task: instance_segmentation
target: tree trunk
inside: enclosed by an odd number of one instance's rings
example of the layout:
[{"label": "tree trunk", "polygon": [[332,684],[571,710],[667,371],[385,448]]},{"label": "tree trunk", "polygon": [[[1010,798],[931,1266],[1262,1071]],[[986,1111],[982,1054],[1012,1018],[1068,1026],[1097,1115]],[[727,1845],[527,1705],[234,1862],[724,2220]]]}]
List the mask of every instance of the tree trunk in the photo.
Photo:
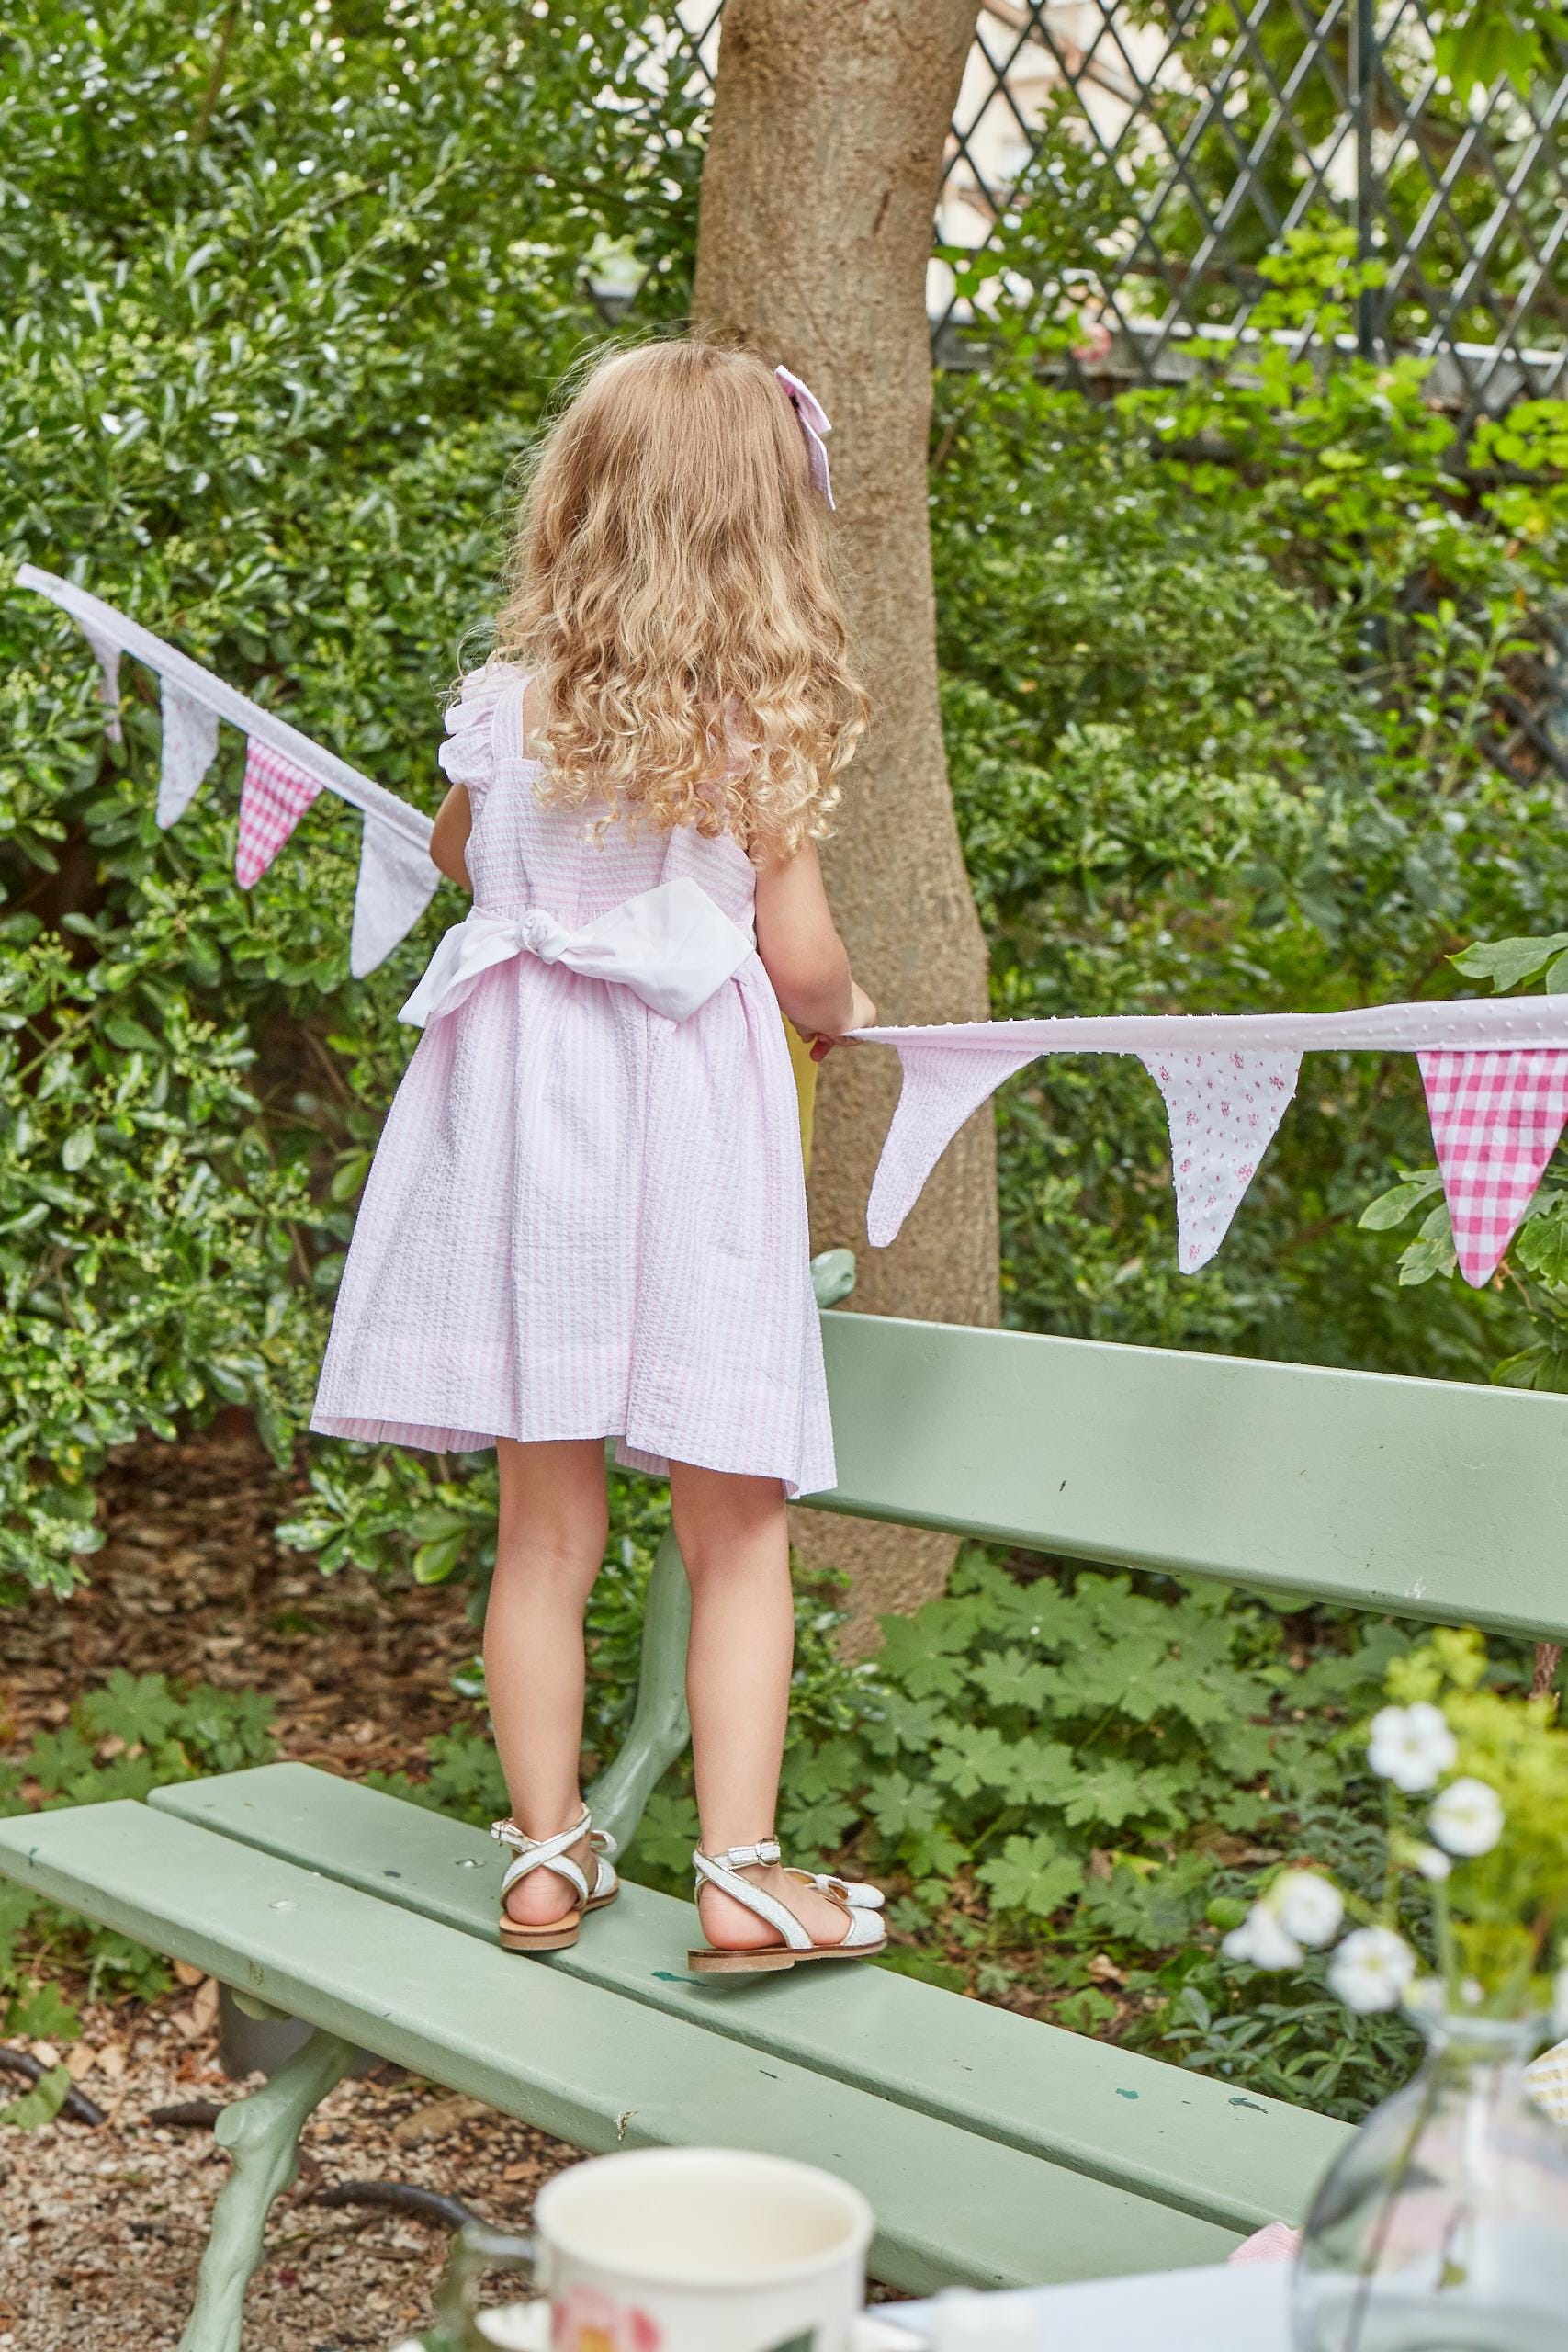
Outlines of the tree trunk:
[{"label": "tree trunk", "polygon": [[[987,956],[957,840],[940,727],[927,497],[931,364],[924,286],[944,148],[977,13],[973,0],[728,0],[723,21],[716,103],[703,178],[694,314],[698,332],[738,337],[805,377],[835,421],[831,455],[852,632],[875,715],[848,780],[840,827],[823,857],[830,897],[856,972],[887,1022],[932,1023],[986,1016]],[[847,1245],[858,1255],[857,1309],[985,1325],[998,1319],[998,1231],[993,1119],[982,1111],[949,1149],[897,1243],[870,1253],[863,1219],[873,1169],[897,1096],[897,1061],[884,1048],[839,1050],[825,1066],[818,1099],[810,1193],[814,1250]],[[911,1606],[941,1588],[954,1548],[949,1538],[802,1515],[797,1538],[807,1554],[850,1568],[861,1641],[880,1610]]]}]

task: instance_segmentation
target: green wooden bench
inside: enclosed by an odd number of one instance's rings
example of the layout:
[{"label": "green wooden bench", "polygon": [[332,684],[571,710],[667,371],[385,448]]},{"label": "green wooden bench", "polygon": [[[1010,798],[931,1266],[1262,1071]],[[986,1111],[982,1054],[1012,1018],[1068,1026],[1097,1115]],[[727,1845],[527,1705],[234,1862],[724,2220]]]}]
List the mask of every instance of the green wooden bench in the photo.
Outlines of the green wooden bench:
[{"label": "green wooden bench", "polygon": [[[215,1975],[257,2011],[307,2020],[314,2035],[265,2087],[226,2109],[218,2134],[233,2156],[181,2352],[233,2352],[270,2200],[291,2177],[299,2125],[363,2046],[588,2148],[701,2142],[782,2152],[834,2167],[866,2192],[878,2216],[874,2274],[907,2290],[1055,2280],[1217,2261],[1262,2222],[1297,2218],[1345,2132],[1338,2123],[871,1967],[699,1984],[684,1973],[689,1907],[634,1885],[571,1951],[526,1963],[494,1946],[496,1850],[481,1834],[315,1770],[285,1764],[157,1791],[145,1805],[123,1801],[0,1822],[0,1872]],[[841,1484],[819,1507],[948,1530],[1042,1551],[1551,1638],[1568,1638],[1568,1585],[1560,1562],[1568,1487],[1568,1398],[835,1314],[824,1321]],[[667,1541],[650,1585],[637,1710],[623,1752],[594,1792],[594,1814],[628,1839],[650,1789],[683,1742],[684,1576]]]}]

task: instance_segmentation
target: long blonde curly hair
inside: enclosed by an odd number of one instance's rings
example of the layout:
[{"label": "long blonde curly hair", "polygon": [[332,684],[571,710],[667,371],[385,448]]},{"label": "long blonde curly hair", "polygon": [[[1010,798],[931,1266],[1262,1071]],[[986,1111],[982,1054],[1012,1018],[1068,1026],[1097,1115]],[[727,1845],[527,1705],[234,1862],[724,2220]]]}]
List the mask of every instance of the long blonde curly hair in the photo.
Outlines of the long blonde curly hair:
[{"label": "long blonde curly hair", "polygon": [[766,362],[751,353],[681,339],[616,352],[599,361],[543,441],[526,480],[497,628],[497,654],[529,670],[537,710],[532,742],[543,763],[539,797],[550,805],[599,807],[612,819],[733,836],[760,865],[782,860],[826,831],[869,707],[851,667],[847,629],[829,563],[824,509],[810,481],[806,445],[790,401]]}]

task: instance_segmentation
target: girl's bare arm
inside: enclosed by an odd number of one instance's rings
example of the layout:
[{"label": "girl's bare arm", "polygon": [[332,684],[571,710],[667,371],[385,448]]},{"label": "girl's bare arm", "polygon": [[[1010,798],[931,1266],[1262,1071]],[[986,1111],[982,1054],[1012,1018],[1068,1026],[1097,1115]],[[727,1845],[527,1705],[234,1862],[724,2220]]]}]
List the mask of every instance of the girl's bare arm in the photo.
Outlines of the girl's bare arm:
[{"label": "girl's bare arm", "polygon": [[472,892],[464,853],[471,825],[471,812],[468,790],[457,784],[449,789],[435,818],[430,845],[430,855],[440,871],[464,889]]},{"label": "girl's bare arm", "polygon": [[875,1008],[852,978],[848,956],[829,910],[816,845],[808,841],[791,860],[758,872],[755,906],[759,953],[784,1012],[804,1037],[816,1039],[818,1059],[845,1032],[874,1023]]}]

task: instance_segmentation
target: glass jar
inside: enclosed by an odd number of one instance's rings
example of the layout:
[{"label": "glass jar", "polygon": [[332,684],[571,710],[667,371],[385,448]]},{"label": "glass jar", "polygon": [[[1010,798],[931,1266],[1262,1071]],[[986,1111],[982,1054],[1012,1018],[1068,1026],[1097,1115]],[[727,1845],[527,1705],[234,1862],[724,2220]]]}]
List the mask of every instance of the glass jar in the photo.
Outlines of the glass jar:
[{"label": "glass jar", "polygon": [[1314,2199],[1295,2267],[1292,2316],[1296,2352],[1562,2352],[1568,2344],[1568,2133],[1533,2104],[1523,2070],[1543,2037],[1538,2019],[1502,2020],[1412,2005],[1427,2043],[1425,2063],[1412,2082],[1376,2110],[1332,2166]]}]

